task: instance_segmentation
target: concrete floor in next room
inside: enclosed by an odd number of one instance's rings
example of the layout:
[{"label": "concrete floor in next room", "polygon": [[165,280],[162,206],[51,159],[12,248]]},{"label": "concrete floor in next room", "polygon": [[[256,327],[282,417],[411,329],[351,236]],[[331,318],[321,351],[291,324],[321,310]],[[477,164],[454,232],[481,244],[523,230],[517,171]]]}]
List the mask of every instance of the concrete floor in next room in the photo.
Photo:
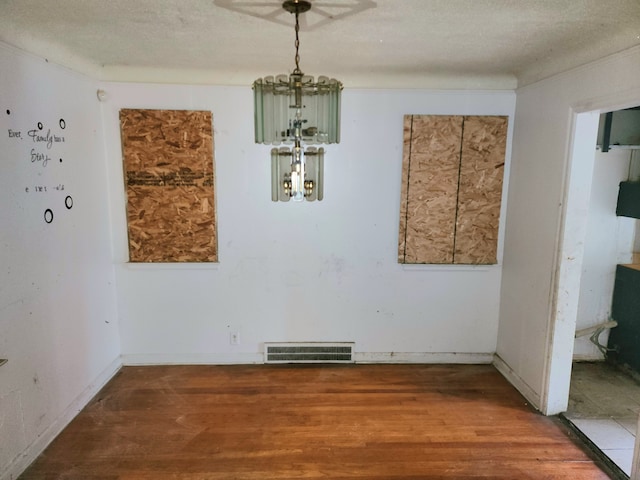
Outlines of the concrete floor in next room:
[{"label": "concrete floor in next room", "polygon": [[564,415],[607,456],[628,475],[630,475],[640,406],[640,382],[616,367],[604,362],[582,362],[573,364],[568,411]]}]

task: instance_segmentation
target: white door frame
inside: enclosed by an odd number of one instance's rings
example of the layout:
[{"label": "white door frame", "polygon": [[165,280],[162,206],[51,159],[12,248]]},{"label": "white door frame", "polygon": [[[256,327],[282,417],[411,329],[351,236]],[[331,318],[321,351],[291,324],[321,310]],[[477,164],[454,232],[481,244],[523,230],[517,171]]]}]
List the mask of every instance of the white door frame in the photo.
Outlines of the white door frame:
[{"label": "white door frame", "polygon": [[571,119],[570,136],[567,149],[562,214],[557,236],[557,246],[553,281],[551,291],[550,323],[547,338],[545,369],[541,395],[540,410],[546,415],[555,415],[567,410],[578,307],[578,297],[587,224],[586,212],[593,179],[593,166],[598,123],[594,117],[599,117],[601,112],[613,111],[640,105],[640,95],[637,90],[621,93],[614,92],[605,98],[593,99],[578,105],[574,105],[570,113]]},{"label": "white door frame", "polygon": [[555,262],[556,268],[552,286],[551,323],[548,338],[545,378],[541,400],[543,414],[552,415],[565,411],[568,403],[571,369],[578,308],[578,295],[582,270],[582,264],[587,227],[588,212],[595,157],[595,149],[600,111],[592,111],[581,113],[572,112],[571,138],[565,177],[565,186],[562,218],[558,233],[558,246]]}]

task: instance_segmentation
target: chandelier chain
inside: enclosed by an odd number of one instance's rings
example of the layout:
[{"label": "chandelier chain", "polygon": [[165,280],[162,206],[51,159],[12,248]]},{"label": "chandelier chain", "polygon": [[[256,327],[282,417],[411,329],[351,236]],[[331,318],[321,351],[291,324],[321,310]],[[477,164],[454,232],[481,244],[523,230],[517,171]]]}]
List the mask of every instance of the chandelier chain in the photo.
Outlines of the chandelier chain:
[{"label": "chandelier chain", "polygon": [[293,73],[299,74],[303,73],[300,71],[299,64],[300,59],[299,52],[299,47],[300,43],[299,38],[299,15],[297,11],[295,13],[295,51],[296,49],[295,58],[295,62],[296,66]]}]

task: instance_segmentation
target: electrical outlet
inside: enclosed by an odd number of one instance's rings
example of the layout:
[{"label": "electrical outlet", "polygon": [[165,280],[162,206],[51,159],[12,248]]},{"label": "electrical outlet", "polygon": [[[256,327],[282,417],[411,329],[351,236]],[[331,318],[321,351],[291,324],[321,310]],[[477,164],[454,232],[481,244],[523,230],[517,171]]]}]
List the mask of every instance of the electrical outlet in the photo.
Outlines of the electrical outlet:
[{"label": "electrical outlet", "polygon": [[239,332],[231,332],[230,335],[230,344],[233,345],[239,345],[240,343],[240,336]]}]

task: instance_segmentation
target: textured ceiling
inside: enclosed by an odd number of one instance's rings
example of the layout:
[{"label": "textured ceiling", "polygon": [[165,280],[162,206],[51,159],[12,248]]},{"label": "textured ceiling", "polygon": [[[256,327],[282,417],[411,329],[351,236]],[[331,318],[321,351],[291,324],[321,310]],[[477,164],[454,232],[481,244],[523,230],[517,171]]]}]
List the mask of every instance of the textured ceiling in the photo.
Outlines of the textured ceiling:
[{"label": "textured ceiling", "polygon": [[[514,88],[640,44],[640,0],[315,0],[311,11],[301,15],[300,67],[306,74],[335,76],[347,87],[450,88]],[[289,72],[294,68],[294,16],[282,10],[280,1],[221,0],[0,0],[0,40],[71,68],[105,80],[249,85],[256,77]]]}]

